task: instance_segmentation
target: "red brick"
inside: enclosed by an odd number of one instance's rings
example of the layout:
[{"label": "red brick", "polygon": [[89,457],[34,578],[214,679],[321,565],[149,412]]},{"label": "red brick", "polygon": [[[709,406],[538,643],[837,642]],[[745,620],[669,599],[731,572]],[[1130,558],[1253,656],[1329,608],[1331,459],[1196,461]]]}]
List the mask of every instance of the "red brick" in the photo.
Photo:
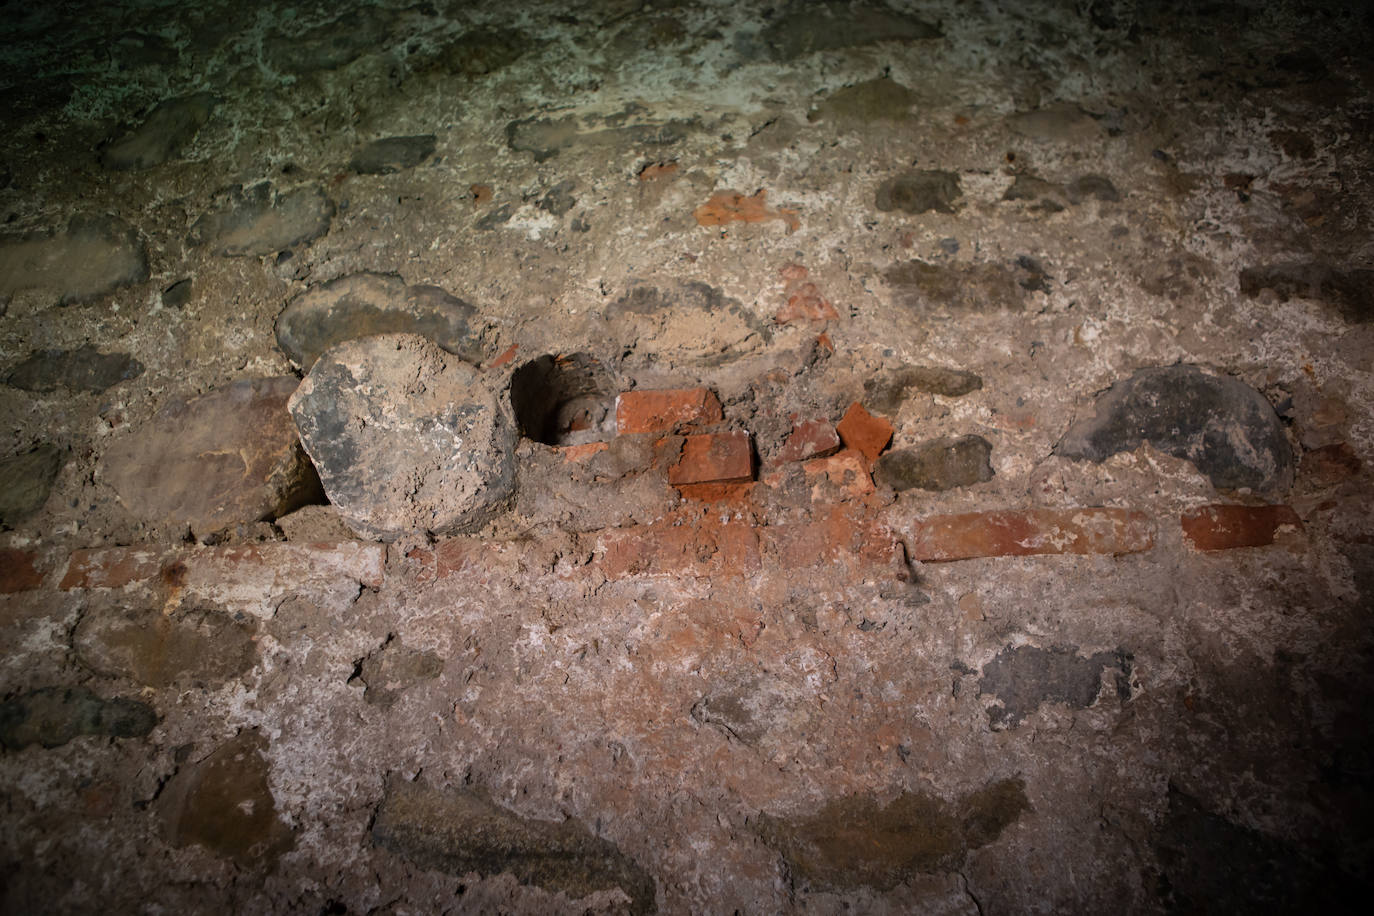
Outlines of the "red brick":
[{"label": "red brick", "polygon": [[505,351],[494,359],[487,367],[489,369],[496,369],[504,366],[512,362],[519,348],[519,344],[511,344]]},{"label": "red brick", "polygon": [[1267,546],[1272,544],[1278,531],[1285,526],[1302,530],[1302,522],[1293,508],[1286,505],[1246,506],[1236,505],[1209,505],[1184,513],[1180,520],[1184,535],[1199,550],[1214,550]]},{"label": "red brick", "polygon": [[814,419],[795,424],[785,443],[777,454],[776,460],[780,462],[793,462],[832,455],[840,449],[840,440],[834,426],[826,420]]},{"label": "red brick", "polygon": [[717,191],[705,203],[695,209],[694,216],[702,227],[722,225],[735,221],[750,223],[776,219],[786,222],[789,234],[801,226],[797,210],[785,208],[769,209],[766,204],[766,190],[760,189],[754,195],[749,196],[730,190]]},{"label": "red brick", "polygon": [[[805,463],[803,467],[808,477],[818,477],[823,475],[834,485],[851,497],[860,497],[874,492],[875,488],[873,482],[868,461],[863,454],[854,449],[847,449],[831,456],[812,460]],[[813,487],[812,498],[817,499],[821,493]]]},{"label": "red brick", "polygon": [[607,450],[608,446],[607,442],[593,442],[582,444],[559,447],[558,451],[563,455],[565,463],[584,463],[597,453]]},{"label": "red brick", "polygon": [[728,433],[690,435],[684,441],[679,461],[668,469],[668,480],[672,485],[746,482],[753,479],[752,451],[749,434],[743,431],[733,431]]},{"label": "red brick", "polygon": [[911,534],[912,558],[919,561],[934,562],[984,557],[1059,554],[1102,554],[1119,555],[1149,550],[1154,544],[1155,526],[1144,513],[1111,508],[1082,508],[1061,510],[1051,509],[984,512],[930,517],[916,523]]},{"label": "red brick", "polygon": [[751,523],[743,522],[716,522],[708,518],[694,521],[676,520],[604,531],[598,537],[599,567],[609,580],[635,575],[704,576],[744,576],[756,573],[760,565],[758,533]]},{"label": "red brick", "polygon": [[37,567],[36,556],[33,552],[16,548],[1,548],[0,553],[0,594],[10,594],[35,589],[42,586],[45,576]]},{"label": "red brick", "polygon": [[761,529],[765,558],[769,566],[785,571],[841,562],[856,567],[905,569],[905,552],[900,540],[888,527],[847,507],[837,506],[809,522],[774,525]]},{"label": "red brick", "polygon": [[156,580],[167,586],[223,594],[234,600],[286,592],[297,585],[351,579],[371,588],[381,586],[386,552],[383,545],[357,541],[319,544],[276,543],[166,551],[147,547],[122,547],[74,551],[59,587],[63,589],[118,588],[137,582]]},{"label": "red brick", "polygon": [[696,428],[721,421],[723,417],[720,403],[714,393],[704,388],[623,392],[616,400],[617,431],[621,434],[672,432],[679,429]]},{"label": "red brick", "polygon": [[837,425],[837,431],[846,447],[856,449],[864,455],[870,462],[876,460],[891,441],[894,431],[893,425],[884,418],[872,415],[858,402],[854,402]]}]

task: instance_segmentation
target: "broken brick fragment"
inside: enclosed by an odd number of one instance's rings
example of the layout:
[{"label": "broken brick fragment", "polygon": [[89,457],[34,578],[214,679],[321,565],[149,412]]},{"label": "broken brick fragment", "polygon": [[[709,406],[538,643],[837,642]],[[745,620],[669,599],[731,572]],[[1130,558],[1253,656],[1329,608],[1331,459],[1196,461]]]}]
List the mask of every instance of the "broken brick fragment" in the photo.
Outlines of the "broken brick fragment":
[{"label": "broken brick fragment", "polygon": [[676,161],[664,161],[648,163],[642,167],[638,173],[638,180],[643,181],[652,181],[673,176],[680,168]]},{"label": "broken brick fragment", "polygon": [[[875,489],[868,462],[864,455],[855,449],[847,449],[829,456],[811,460],[802,465],[808,478],[817,478],[823,475],[847,497],[856,498],[873,493]],[[812,492],[813,500],[821,497],[821,492],[817,487],[813,487]]]},{"label": "broken brick fragment", "polygon": [[505,351],[494,359],[487,367],[489,369],[497,369],[510,363],[514,358],[519,348],[519,344],[511,344]]},{"label": "broken brick fragment", "polygon": [[814,419],[794,424],[792,431],[776,456],[777,462],[792,462],[824,457],[839,451],[841,442],[833,424],[825,420]]},{"label": "broken brick fragment", "polygon": [[1218,550],[1272,545],[1280,529],[1287,527],[1301,530],[1303,526],[1300,518],[1291,506],[1281,505],[1248,506],[1236,505],[1208,505],[1183,513],[1180,520],[1185,537],[1199,550]]},{"label": "broken brick fragment", "polygon": [[771,210],[766,207],[766,190],[760,189],[750,197],[731,190],[719,191],[712,195],[706,203],[695,209],[694,215],[699,225],[706,227],[727,224],[734,221],[757,222],[778,219],[786,223],[789,233],[800,227],[800,220],[796,210],[781,208]]},{"label": "broken brick fragment", "polygon": [[777,324],[788,324],[800,320],[821,321],[838,319],[838,314],[830,302],[823,297],[815,283],[807,280],[808,272],[804,266],[793,263],[783,268],[781,275],[784,282],[784,293],[787,297],[786,305],[778,312],[774,319]]},{"label": "broken brick fragment", "polygon": [[743,430],[716,434],[699,434],[686,437],[678,462],[667,470],[669,482],[674,485],[714,483],[735,483],[753,480],[752,451],[749,434]]},{"label": "broken brick fragment", "polygon": [[858,402],[854,402],[837,425],[837,432],[847,448],[856,449],[871,462],[876,460],[892,439],[894,428],[890,422],[884,418],[872,415]]},{"label": "broken brick fragment", "polygon": [[45,575],[37,568],[36,555],[31,551],[15,548],[2,548],[0,552],[0,594],[11,594],[41,587]]},{"label": "broken brick fragment", "polygon": [[247,593],[277,594],[304,583],[336,581],[345,577],[373,589],[381,586],[384,570],[385,546],[356,540],[314,544],[272,543],[172,550],[150,547],[120,547],[74,550],[59,586],[62,590],[120,587],[157,578],[170,587],[213,590],[223,587],[236,594]]},{"label": "broken brick fragment", "polygon": [[986,557],[1064,554],[1097,554],[1120,555],[1146,551],[1154,546],[1155,525],[1143,513],[1121,509],[1103,508],[1077,508],[980,512],[928,517],[913,525],[910,543],[913,559],[924,562],[936,562]]},{"label": "broken brick fragment", "polygon": [[698,427],[719,422],[723,419],[721,405],[714,393],[704,387],[691,389],[641,390],[623,392],[616,400],[616,427],[619,434],[667,432]]}]

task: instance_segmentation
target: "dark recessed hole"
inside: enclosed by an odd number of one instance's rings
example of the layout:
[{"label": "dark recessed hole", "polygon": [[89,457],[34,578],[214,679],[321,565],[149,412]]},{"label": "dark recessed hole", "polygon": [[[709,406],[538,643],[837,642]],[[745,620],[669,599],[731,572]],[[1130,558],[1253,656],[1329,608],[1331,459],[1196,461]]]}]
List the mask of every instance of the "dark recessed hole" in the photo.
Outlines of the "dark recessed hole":
[{"label": "dark recessed hole", "polygon": [[612,408],[616,390],[609,376],[596,360],[583,352],[567,355],[544,355],[526,363],[516,370],[511,380],[511,402],[521,434],[529,439],[549,445],[570,445],[602,440],[611,433],[613,421]]}]

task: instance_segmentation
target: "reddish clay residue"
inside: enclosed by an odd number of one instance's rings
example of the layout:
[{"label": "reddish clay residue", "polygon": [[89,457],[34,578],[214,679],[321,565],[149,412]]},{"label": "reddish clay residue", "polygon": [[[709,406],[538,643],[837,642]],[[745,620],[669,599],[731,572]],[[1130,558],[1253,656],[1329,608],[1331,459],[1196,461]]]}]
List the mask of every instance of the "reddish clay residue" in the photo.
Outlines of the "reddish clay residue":
[{"label": "reddish clay residue", "polygon": [[679,169],[677,161],[659,161],[649,163],[643,166],[638,173],[638,181],[651,181],[673,177]]},{"label": "reddish clay residue", "polygon": [[474,208],[482,206],[493,198],[493,191],[490,186],[483,184],[472,184],[469,189],[472,199]]},{"label": "reddish clay residue", "polygon": [[15,548],[0,549],[0,594],[10,594],[37,588],[43,583],[44,575],[37,569],[35,553]]},{"label": "reddish clay residue", "polygon": [[693,214],[701,226],[724,225],[734,221],[757,222],[778,219],[787,224],[789,234],[800,227],[800,220],[797,211],[785,208],[769,209],[766,205],[766,190],[760,189],[750,197],[731,190],[719,191],[712,195],[707,202],[696,209]]},{"label": "reddish clay residue", "polygon": [[815,321],[836,320],[839,316],[833,306],[821,294],[815,283],[808,280],[808,270],[799,264],[790,264],[782,269],[781,276],[784,282],[784,293],[787,297],[787,302],[774,318],[777,324],[786,324],[803,320]]},{"label": "reddish clay residue", "polygon": [[510,363],[514,358],[519,348],[519,344],[511,344],[503,353],[498,356],[488,365],[487,369],[496,369],[504,366]]},{"label": "reddish clay residue", "polygon": [[1184,535],[1199,550],[1216,550],[1273,545],[1277,532],[1285,526],[1300,530],[1303,526],[1300,518],[1292,507],[1284,505],[1247,506],[1235,505],[1209,505],[1184,513],[1180,519]]}]

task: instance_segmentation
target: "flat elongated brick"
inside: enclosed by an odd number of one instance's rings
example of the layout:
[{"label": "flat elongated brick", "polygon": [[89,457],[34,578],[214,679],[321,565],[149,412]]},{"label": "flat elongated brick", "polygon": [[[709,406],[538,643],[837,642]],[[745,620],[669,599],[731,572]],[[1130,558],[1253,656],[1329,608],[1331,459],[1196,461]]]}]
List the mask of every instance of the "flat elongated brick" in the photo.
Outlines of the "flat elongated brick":
[{"label": "flat elongated brick", "polygon": [[74,551],[59,587],[63,589],[116,588],[159,577],[166,585],[204,591],[231,601],[249,601],[265,595],[280,594],[301,585],[347,579],[369,587],[378,587],[382,584],[385,554],[384,545],[353,541],[320,544],[279,543],[166,551],[143,547],[124,547]]},{"label": "flat elongated brick", "polygon": [[669,482],[674,485],[745,482],[753,478],[752,452],[749,434],[743,431],[733,431],[728,433],[694,435],[686,437],[678,462],[667,470]]},{"label": "flat elongated brick", "polygon": [[841,561],[860,567],[904,567],[904,547],[894,532],[882,524],[844,507],[837,508],[808,522],[780,524],[760,529],[765,565],[782,571],[804,568]]},{"label": "flat elongated brick", "polygon": [[1062,510],[1050,509],[983,512],[929,517],[916,523],[911,536],[912,558],[919,561],[936,562],[984,557],[1059,554],[1101,554],[1120,555],[1150,550],[1154,545],[1155,526],[1143,513],[1121,509],[1103,508],[1081,508]]},{"label": "flat elongated brick", "polygon": [[616,421],[618,434],[670,432],[680,428],[697,427],[722,421],[723,416],[721,406],[715,394],[706,388],[625,391],[616,399]]},{"label": "flat elongated brick", "polygon": [[424,582],[460,577],[482,583],[488,582],[494,577],[518,576],[532,543],[527,541],[506,541],[469,537],[455,537],[438,541],[432,548],[416,548],[407,553],[407,559],[419,564],[418,580]]},{"label": "flat elongated brick", "polygon": [[0,552],[0,594],[10,594],[25,591],[41,587],[45,576],[37,567],[35,554],[31,551],[15,548],[2,548]]},{"label": "flat elongated brick", "polygon": [[761,565],[758,530],[748,523],[699,521],[674,524],[667,522],[604,531],[598,536],[599,567],[609,580],[638,575],[741,576],[756,573]]},{"label": "flat elongated brick", "polygon": [[1184,535],[1199,550],[1213,550],[1266,546],[1272,544],[1280,527],[1291,527],[1301,530],[1303,526],[1300,518],[1291,506],[1282,505],[1249,506],[1235,505],[1208,505],[1184,513],[1180,520]]}]

